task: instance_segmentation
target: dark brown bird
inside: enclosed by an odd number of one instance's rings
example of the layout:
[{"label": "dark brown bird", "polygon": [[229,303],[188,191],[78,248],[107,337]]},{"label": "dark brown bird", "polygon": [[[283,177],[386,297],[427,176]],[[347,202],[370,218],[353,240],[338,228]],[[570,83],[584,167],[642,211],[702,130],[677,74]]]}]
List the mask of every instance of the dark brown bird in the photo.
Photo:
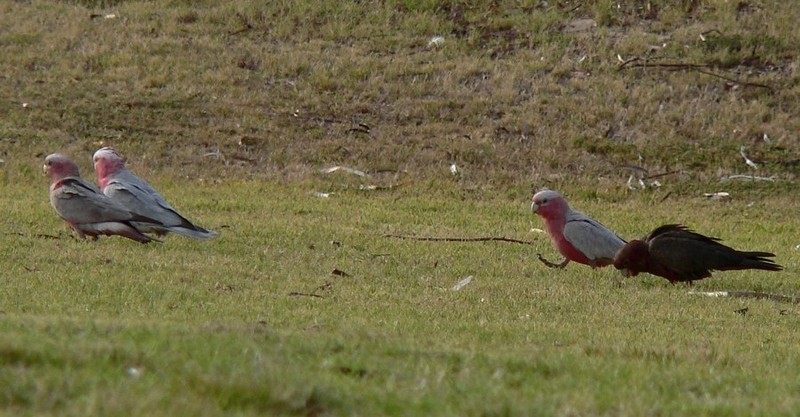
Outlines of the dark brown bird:
[{"label": "dark brown bird", "polygon": [[658,227],[642,239],[630,241],[617,252],[614,259],[614,266],[625,276],[635,276],[641,272],[645,272],[665,278],[673,283],[681,281],[692,281],[710,277],[712,270],[733,270],[756,269],[776,271],[784,268],[766,257],[775,257],[774,253],[754,251],[738,251],[720,243],[718,238],[709,237],[693,232],[683,225],[669,224]]}]

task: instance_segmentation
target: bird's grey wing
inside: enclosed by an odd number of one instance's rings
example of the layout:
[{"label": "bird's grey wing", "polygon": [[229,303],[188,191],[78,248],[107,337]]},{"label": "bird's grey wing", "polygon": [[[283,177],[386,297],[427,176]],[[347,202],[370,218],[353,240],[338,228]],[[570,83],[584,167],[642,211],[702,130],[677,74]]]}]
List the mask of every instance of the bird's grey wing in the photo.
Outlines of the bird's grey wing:
[{"label": "bird's grey wing", "polygon": [[53,205],[62,217],[74,223],[91,223],[115,221],[126,221],[132,218],[131,213],[123,207],[103,194],[94,186],[79,178],[66,178],[61,181],[61,186],[54,191]]},{"label": "bird's grey wing", "polygon": [[591,260],[600,259],[613,259],[615,254],[625,243],[621,238],[598,222],[590,218],[584,216],[572,219],[568,219],[564,227],[564,236],[569,243]]},{"label": "bird's grey wing", "polygon": [[124,183],[113,179],[106,187],[104,191],[107,196],[121,204],[129,210],[133,212],[156,220],[165,225],[173,225],[182,223],[182,217],[175,212],[158,194],[151,193],[134,184]]},{"label": "bird's grey wing", "polygon": [[115,178],[120,182],[135,190],[143,195],[146,195],[148,199],[156,204],[165,210],[177,212],[148,182],[142,179],[126,169],[125,169]]},{"label": "bird's grey wing", "polygon": [[128,171],[123,170],[109,182],[104,192],[127,207],[133,212],[159,221],[162,225],[156,226],[136,223],[138,229],[145,231],[152,231],[157,233],[172,232],[195,238],[206,239],[217,235],[217,233],[193,224],[165,201],[163,197],[145,181]]}]

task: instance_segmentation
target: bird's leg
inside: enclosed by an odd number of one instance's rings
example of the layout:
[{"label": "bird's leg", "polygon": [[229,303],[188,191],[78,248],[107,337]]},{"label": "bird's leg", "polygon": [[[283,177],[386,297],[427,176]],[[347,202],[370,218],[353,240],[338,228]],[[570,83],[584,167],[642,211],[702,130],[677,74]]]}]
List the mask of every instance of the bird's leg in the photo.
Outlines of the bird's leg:
[{"label": "bird's leg", "polygon": [[568,263],[570,262],[569,259],[564,258],[566,259],[560,263],[555,263],[551,262],[546,259],[540,254],[537,253],[537,255],[538,259],[548,267],[553,268],[561,269],[565,268]]},{"label": "bird's leg", "polygon": [[68,224],[72,230],[76,233],[81,240],[86,239],[86,234],[76,225],[71,224],[73,223],[68,223]]}]

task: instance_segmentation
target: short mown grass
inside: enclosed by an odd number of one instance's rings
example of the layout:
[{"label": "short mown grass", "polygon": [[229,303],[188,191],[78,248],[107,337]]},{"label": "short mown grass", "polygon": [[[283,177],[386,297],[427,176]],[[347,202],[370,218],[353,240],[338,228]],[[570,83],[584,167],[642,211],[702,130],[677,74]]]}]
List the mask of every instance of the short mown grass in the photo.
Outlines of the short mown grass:
[{"label": "short mown grass", "polygon": [[[701,297],[688,291],[742,290],[800,296],[796,213],[800,118],[798,67],[800,4],[777,1],[400,2],[194,2],[192,1],[0,2],[0,225],[0,413],[12,415],[441,415],[464,416],[581,415],[795,415],[798,408],[797,306],[765,300]],[[559,258],[529,207],[531,193],[543,186],[559,189],[572,204],[630,240],[664,223],[682,223],[737,248],[775,252],[784,272],[729,271],[687,287],[648,275],[624,280],[616,271],[571,264],[564,270],[546,269],[535,257]],[[111,144],[185,216],[221,234],[208,242],[170,236],[162,243],[143,245],[117,237],[78,241],[48,205],[46,178],[39,173],[44,155],[57,151],[72,156],[91,180],[91,153]],[[386,234],[439,237],[508,237],[532,243],[404,241]],[[364,175],[321,171],[336,165],[361,170]],[[713,200],[702,194],[729,191],[729,199]],[[474,279],[458,292],[452,287],[467,275]],[[760,177],[720,181],[734,174]],[[746,166],[741,147],[757,167]]]},{"label": "short mown grass", "polygon": [[[75,240],[33,189],[45,186],[9,186],[3,209],[15,222],[5,222],[0,352],[7,389],[1,400],[7,409],[42,414],[61,412],[88,415],[190,414],[437,415],[617,414],[791,414],[796,407],[796,306],[767,301],[689,296],[688,290],[749,290],[798,295],[796,233],[786,198],[722,202],[693,198],[655,206],[646,199],[618,201],[576,198],[573,203],[629,238],[666,221],[681,221],[737,247],[774,251],[787,270],[777,273],[754,271],[720,273],[689,288],[647,275],[625,280],[610,268],[595,270],[573,263],[564,270],[549,270],[535,260],[535,253],[557,258],[546,236],[531,230],[543,226],[522,201],[495,194],[478,201],[458,197],[456,185],[424,198],[407,191],[338,192],[327,198],[316,197],[317,188],[236,182],[188,188],[166,185],[161,189],[201,224],[222,231],[215,240],[199,242],[172,235],[162,244],[141,245],[115,237],[93,242]],[[385,233],[448,237],[503,236],[531,241],[533,245],[412,241],[383,237]],[[451,288],[468,274],[474,280],[458,292]],[[10,202],[27,199],[24,209]]]}]

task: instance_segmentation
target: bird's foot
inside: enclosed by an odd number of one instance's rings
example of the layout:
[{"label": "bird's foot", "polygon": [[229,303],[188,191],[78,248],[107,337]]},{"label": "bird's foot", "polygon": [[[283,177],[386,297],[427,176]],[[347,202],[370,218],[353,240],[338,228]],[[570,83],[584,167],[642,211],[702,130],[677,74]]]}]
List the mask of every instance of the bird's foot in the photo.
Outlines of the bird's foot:
[{"label": "bird's foot", "polygon": [[551,268],[561,269],[565,268],[568,263],[569,263],[569,259],[565,259],[560,263],[554,263],[546,259],[540,254],[537,253],[537,256],[540,261],[548,267]]}]

